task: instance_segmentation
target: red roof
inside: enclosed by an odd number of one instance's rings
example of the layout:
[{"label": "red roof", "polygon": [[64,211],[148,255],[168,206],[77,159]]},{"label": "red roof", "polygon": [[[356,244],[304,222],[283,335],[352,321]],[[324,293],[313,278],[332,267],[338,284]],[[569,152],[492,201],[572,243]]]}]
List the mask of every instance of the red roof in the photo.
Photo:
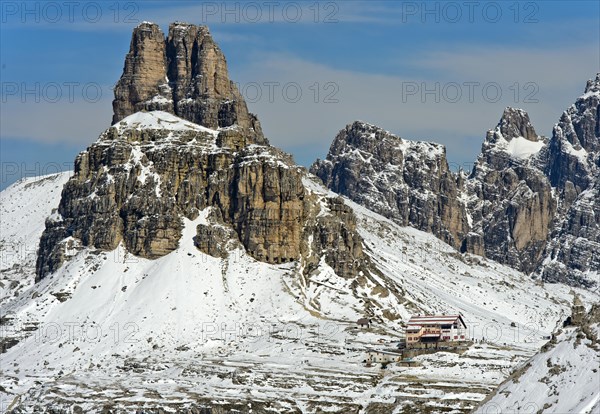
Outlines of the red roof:
[{"label": "red roof", "polygon": [[447,324],[453,324],[459,319],[466,328],[466,325],[461,315],[418,315],[411,317],[407,325],[408,327],[413,326],[419,326],[425,324],[440,324],[438,325]]}]

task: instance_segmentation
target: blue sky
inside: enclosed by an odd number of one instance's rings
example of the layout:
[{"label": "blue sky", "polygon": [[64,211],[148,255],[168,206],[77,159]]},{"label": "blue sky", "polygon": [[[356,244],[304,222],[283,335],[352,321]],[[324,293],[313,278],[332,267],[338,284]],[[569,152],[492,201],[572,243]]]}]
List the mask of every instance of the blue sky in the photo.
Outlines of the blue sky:
[{"label": "blue sky", "polygon": [[166,33],[169,22],[180,20],[208,26],[227,57],[231,78],[239,84],[251,110],[257,114],[271,143],[292,153],[300,164],[308,165],[318,157],[324,157],[335,134],[348,123],[361,118],[409,139],[435,141],[446,145],[451,167],[468,169],[479,152],[486,130],[494,127],[506,105],[527,109],[539,134],[549,135],[560,115],[582,92],[586,81],[600,71],[600,7],[596,1],[508,1],[497,2],[347,1],[164,2],[152,1],[111,2],[77,1],[68,6],[63,2],[2,2],[0,33],[1,93],[0,130],[0,157],[2,165],[1,189],[23,175],[45,174],[71,165],[76,154],[92,143],[109,124],[111,117],[112,85],[118,80],[129,45],[131,30],[143,20],[158,22]]}]

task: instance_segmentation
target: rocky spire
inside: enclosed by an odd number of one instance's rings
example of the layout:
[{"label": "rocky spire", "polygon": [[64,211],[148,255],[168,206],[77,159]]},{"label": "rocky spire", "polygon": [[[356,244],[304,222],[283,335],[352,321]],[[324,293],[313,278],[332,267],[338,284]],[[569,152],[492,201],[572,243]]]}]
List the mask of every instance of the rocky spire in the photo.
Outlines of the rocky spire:
[{"label": "rocky spire", "polygon": [[473,228],[469,242],[465,246],[465,251],[476,253],[475,247],[482,245],[485,256],[523,271],[530,272],[536,269],[545,247],[550,226],[556,209],[556,205],[548,179],[537,166],[537,156],[546,144],[546,138],[538,136],[526,112],[520,109],[507,107],[496,127],[488,131],[479,156],[467,185],[469,196],[468,211],[472,218]]},{"label": "rocky spire", "polygon": [[276,264],[299,260],[304,277],[317,269],[322,259],[343,278],[364,277],[368,274],[369,260],[363,249],[354,214],[341,198],[332,198],[305,187],[306,170],[294,163],[292,157],[269,145],[265,140],[255,117],[247,112],[246,105],[234,84],[229,80],[225,58],[206,28],[182,23],[171,24],[167,40],[157,25],[144,22],[135,29],[123,74],[115,90],[115,124],[107,129],[94,144],[77,156],[73,176],[64,186],[59,207],[47,221],[40,243],[36,267],[38,281],[60,268],[74,251],[87,247],[108,251],[121,245],[131,254],[149,259],[159,258],[172,252],[182,243],[192,243],[182,238],[184,219],[195,220],[202,214],[206,216],[192,241],[198,249],[211,255],[222,256],[241,246],[256,260]]},{"label": "rocky spire", "polygon": [[497,129],[507,141],[519,137],[524,137],[526,140],[535,142],[539,140],[539,137],[536,132],[530,121],[528,113],[520,109],[510,107],[506,107],[498,124]]},{"label": "rocky spire", "polygon": [[161,87],[167,86],[164,35],[159,26],[145,21],[135,28],[132,35],[129,52],[126,56],[123,73],[114,90],[115,96],[113,103],[113,124],[130,115],[140,110],[164,109],[172,111],[172,104],[163,99],[162,106],[158,100],[153,108],[152,99],[157,94]]},{"label": "rocky spire", "polygon": [[227,135],[237,134],[235,140],[244,145],[253,143],[266,144],[258,119],[248,112],[247,106],[237,87],[229,78],[226,60],[221,50],[212,38],[207,27],[178,22],[171,23],[166,40],[159,26],[153,23],[144,22],[134,29],[129,52],[126,58],[123,73],[115,88],[113,125],[125,117],[141,110],[163,110],[200,125],[213,129],[228,128]]},{"label": "rocky spire", "polygon": [[585,92],[586,94],[591,93],[600,93],[600,73],[597,73],[595,79],[589,79],[586,85]]}]

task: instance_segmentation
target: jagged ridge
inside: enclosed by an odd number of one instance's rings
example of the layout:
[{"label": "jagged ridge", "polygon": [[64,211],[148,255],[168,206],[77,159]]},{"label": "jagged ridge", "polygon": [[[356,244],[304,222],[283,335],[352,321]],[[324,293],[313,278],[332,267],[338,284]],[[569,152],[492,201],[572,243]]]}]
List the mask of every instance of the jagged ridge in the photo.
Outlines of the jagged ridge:
[{"label": "jagged ridge", "polygon": [[[598,204],[600,153],[600,73],[595,79],[588,81],[584,94],[563,114],[550,139],[538,136],[525,111],[507,107],[495,129],[488,131],[481,153],[469,177],[463,173],[453,174],[448,171],[444,147],[430,144],[405,141],[379,128],[359,122],[347,126],[335,139],[325,160],[317,160],[310,169],[331,189],[402,224],[428,231],[465,252],[486,256],[528,273],[536,274],[548,281],[563,281],[576,285],[591,286],[598,283],[600,260],[596,253],[600,248],[600,208]],[[432,152],[436,160],[432,169]]]},{"label": "jagged ridge", "polygon": [[330,189],[372,209],[402,225],[412,224],[416,228],[433,233],[449,244],[459,247],[464,236],[468,230],[466,215],[458,198],[458,188],[457,179],[449,170],[444,147],[438,144],[408,141],[372,125],[360,121],[349,125],[336,136],[325,160],[317,160],[311,168],[311,172],[321,178]]}]

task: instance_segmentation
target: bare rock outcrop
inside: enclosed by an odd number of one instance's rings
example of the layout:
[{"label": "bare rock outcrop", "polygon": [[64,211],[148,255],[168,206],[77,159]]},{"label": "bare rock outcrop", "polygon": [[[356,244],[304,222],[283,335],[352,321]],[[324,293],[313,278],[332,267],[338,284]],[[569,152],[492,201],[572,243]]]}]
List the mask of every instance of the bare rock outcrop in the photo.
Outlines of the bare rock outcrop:
[{"label": "bare rock outcrop", "polygon": [[248,111],[247,106],[237,87],[229,78],[226,60],[221,50],[212,38],[207,27],[178,22],[171,24],[166,38],[158,25],[152,23],[144,22],[134,29],[129,52],[126,57],[123,73],[115,88],[113,124],[138,111],[162,110],[211,129],[235,129],[238,139],[243,138],[243,145],[255,143],[260,144],[267,144],[258,119]]},{"label": "bare rock outcrop", "polygon": [[[473,232],[479,235],[485,256],[528,273],[536,269],[545,249],[549,232],[556,209],[556,203],[549,180],[538,167],[536,156],[546,144],[546,138],[538,136],[527,115],[524,111],[512,108],[506,108],[496,128],[488,132],[479,157],[470,177],[467,181],[468,209],[472,218]],[[480,253],[478,245],[466,243],[462,250],[472,253]]]},{"label": "bare rock outcrop", "polygon": [[74,175],[64,186],[59,207],[46,222],[46,228],[41,238],[36,270],[36,281],[54,272],[79,248],[115,249],[120,245],[134,255],[151,259],[162,257],[178,248],[186,220],[199,220],[193,242],[199,250],[214,256],[225,257],[231,250],[242,246],[254,259],[275,264],[301,260],[300,268],[309,273],[323,260],[341,277],[355,277],[367,271],[368,261],[362,250],[362,238],[357,234],[354,214],[340,199],[316,195],[305,188],[306,170],[295,164],[291,156],[269,145],[255,116],[248,113],[246,105],[235,85],[229,78],[225,58],[205,27],[181,23],[171,23],[167,39],[156,24],[144,22],[134,29],[122,76],[115,89],[113,125],[104,132],[94,144],[76,157]]},{"label": "bare rock outcrop", "polygon": [[588,81],[583,95],[563,113],[558,124],[554,126],[553,135],[547,148],[543,155],[544,168],[554,187],[559,201],[559,210],[557,219],[551,233],[545,259],[541,266],[540,273],[545,280],[565,282],[575,285],[592,286],[600,283],[600,201],[600,72],[596,78]]},{"label": "bare rock outcrop", "polygon": [[409,225],[431,233],[464,252],[485,256],[549,282],[564,282],[572,285],[589,287],[600,283],[600,161],[600,73],[588,82],[584,94],[562,115],[550,139],[538,135],[525,111],[513,108],[506,108],[497,126],[488,132],[473,170],[468,177],[462,172],[453,174],[448,168],[443,147],[435,144],[406,141],[374,126],[359,122],[349,125],[336,136],[325,160],[317,160],[310,169],[330,189],[403,225]]},{"label": "bare rock outcrop", "polygon": [[135,113],[103,132],[98,141],[77,157],[73,176],[64,187],[59,208],[46,223],[46,229],[42,235],[37,265],[37,281],[57,270],[68,257],[69,244],[112,251],[121,243],[131,254],[152,259],[166,255],[179,246],[185,219],[194,220],[206,213],[205,223],[198,225],[194,243],[201,251],[214,256],[225,257],[235,246],[241,246],[255,259],[273,264],[303,260],[306,271],[314,269],[322,258],[342,277],[354,277],[369,266],[362,249],[362,240],[356,231],[354,213],[338,198],[320,200],[313,194],[308,194],[302,180],[308,175],[304,168],[296,165],[290,156],[273,147],[253,145],[238,149],[219,145],[219,132],[202,127],[162,111]]},{"label": "bare rock outcrop", "polygon": [[319,177],[330,189],[391,219],[402,225],[410,225],[436,235],[441,239],[458,248],[469,229],[464,207],[459,198],[459,190],[456,177],[449,171],[444,147],[438,144],[408,141],[372,125],[361,122],[354,122],[341,131],[334,140],[325,160],[318,160],[311,166],[311,172]]}]

